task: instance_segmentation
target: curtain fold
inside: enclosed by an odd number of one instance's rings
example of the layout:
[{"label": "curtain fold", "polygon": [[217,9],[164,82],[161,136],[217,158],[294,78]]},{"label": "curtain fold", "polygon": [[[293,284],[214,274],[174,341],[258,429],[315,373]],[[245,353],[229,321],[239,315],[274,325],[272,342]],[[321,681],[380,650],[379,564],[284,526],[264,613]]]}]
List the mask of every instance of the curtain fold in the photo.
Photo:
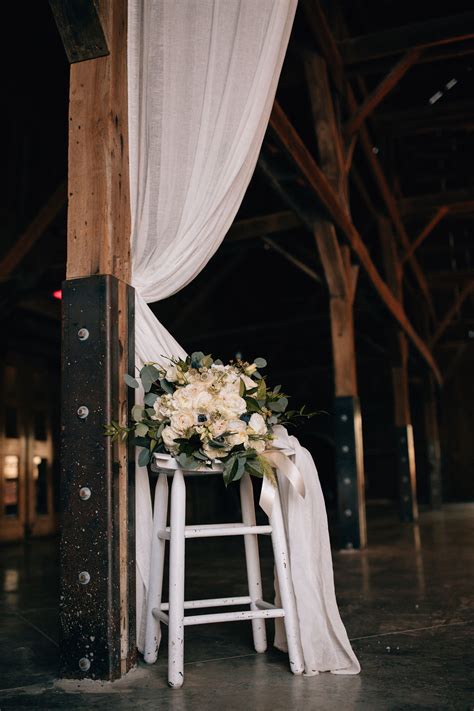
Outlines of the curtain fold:
[{"label": "curtain fold", "polygon": [[[297,0],[129,0],[128,23],[128,80],[131,217],[132,283],[136,290],[136,357],[138,367],[148,361],[163,362],[164,357],[186,355],[181,347],[156,318],[147,304],[167,298],[191,282],[217,250],[234,219],[254,170],[267,125],[296,9]],[[136,497],[137,573],[137,625],[139,650],[144,647],[144,612],[150,557],[152,510],[147,470],[137,466]]]}]

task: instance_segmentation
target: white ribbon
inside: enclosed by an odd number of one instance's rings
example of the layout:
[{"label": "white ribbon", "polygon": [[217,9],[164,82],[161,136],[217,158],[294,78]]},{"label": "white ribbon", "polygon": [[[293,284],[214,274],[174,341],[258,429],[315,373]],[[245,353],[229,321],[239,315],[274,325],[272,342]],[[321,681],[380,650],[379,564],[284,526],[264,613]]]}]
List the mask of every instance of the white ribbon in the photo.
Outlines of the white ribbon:
[{"label": "white ribbon", "polygon": [[[270,450],[265,452],[261,455],[282,475],[285,476],[301,497],[305,499],[305,486],[303,477],[291,458],[293,452],[289,450],[287,452],[280,450]],[[272,482],[269,477],[264,475],[259,502],[260,506],[270,519],[272,514],[277,484]]]}]

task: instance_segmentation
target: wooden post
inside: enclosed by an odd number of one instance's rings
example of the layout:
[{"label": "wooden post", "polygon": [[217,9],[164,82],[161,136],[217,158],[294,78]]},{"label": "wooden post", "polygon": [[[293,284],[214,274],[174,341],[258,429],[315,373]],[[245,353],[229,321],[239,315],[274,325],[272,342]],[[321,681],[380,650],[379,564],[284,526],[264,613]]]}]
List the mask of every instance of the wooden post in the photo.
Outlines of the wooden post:
[{"label": "wooden post", "polygon": [[[408,344],[406,336],[400,329],[394,329],[391,340],[392,348],[392,376],[394,407],[394,421],[397,458],[400,519],[403,521],[410,522],[417,520],[418,514],[416,488],[416,471],[415,454],[409,397],[408,374]],[[398,300],[403,302],[402,269],[394,235],[389,220],[383,217],[379,217],[379,229],[387,281]]]},{"label": "wooden post", "polygon": [[435,385],[432,376],[428,374],[425,381],[424,398],[425,436],[426,437],[427,453],[429,472],[429,501],[432,509],[440,509],[442,505],[442,483],[441,452],[439,431],[438,424],[438,412],[435,389]]},{"label": "wooden post", "polygon": [[[102,434],[104,425],[112,420],[125,421],[131,404],[122,374],[134,368],[134,293],[130,285],[130,221],[127,116],[127,0],[101,0],[97,3],[82,3],[94,15],[96,6],[107,47],[101,46],[95,55],[89,51],[86,60],[72,65],[70,82],[67,279],[63,288],[62,520],[61,543],[61,672],[64,677],[112,680],[121,676],[136,662],[135,620],[133,451],[125,444],[114,444]],[[95,26],[94,38],[101,34]],[[87,22],[80,27],[87,33]]]},{"label": "wooden post", "polygon": [[[330,295],[330,308],[335,390],[335,439],[340,541],[342,547],[348,549],[366,547],[365,491],[361,416],[357,387],[353,308],[359,267],[352,266],[349,247],[340,248],[334,224],[327,219],[318,219],[315,224],[314,232]],[[349,213],[347,173],[345,169],[345,151],[336,117],[324,60],[311,52],[305,56],[305,65],[321,167],[347,213]]]}]

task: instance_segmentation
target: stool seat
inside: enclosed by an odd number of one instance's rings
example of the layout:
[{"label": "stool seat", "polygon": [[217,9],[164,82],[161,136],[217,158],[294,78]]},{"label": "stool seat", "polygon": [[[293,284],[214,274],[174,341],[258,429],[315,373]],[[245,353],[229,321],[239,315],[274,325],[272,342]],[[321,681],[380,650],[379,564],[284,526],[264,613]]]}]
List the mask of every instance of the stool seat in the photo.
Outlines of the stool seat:
[{"label": "stool seat", "polygon": [[[213,466],[190,470],[183,469],[177,460],[166,454],[156,454],[151,468],[159,473],[155,494],[150,576],[146,610],[146,625],[144,659],[148,664],[157,660],[161,622],[169,625],[168,662],[168,684],[175,689],[181,687],[184,680],[184,628],[192,625],[251,620],[255,650],[260,653],[267,649],[265,619],[284,618],[291,670],[295,674],[302,674],[304,667],[286,537],[279,494],[277,488],[271,517],[268,525],[256,525],[252,481],[246,472],[240,480],[240,495],[243,521],[234,523],[185,525],[186,490],[185,476],[222,473],[222,464],[216,461]],[[189,538],[204,538],[241,535],[244,539],[249,595],[186,601],[184,597],[185,555],[185,541]],[[276,573],[281,600],[280,607],[263,600],[258,544],[258,535],[271,535]],[[166,540],[170,543],[169,602],[161,602]],[[249,605],[250,609],[185,615],[186,610]],[[168,479],[172,475],[170,525],[166,526],[168,509]]]}]

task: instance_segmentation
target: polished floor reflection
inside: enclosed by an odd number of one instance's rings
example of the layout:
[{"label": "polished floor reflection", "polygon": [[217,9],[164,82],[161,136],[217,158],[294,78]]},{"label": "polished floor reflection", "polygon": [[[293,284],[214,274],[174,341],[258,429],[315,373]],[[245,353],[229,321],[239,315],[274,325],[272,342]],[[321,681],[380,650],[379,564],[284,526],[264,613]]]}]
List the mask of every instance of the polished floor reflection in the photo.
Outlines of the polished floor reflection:
[{"label": "polished floor reflection", "polygon": [[[58,567],[56,540],[0,547],[0,709],[151,709],[184,711],[253,709],[257,711],[319,709],[327,710],[474,709],[474,681],[472,669],[474,590],[474,504],[446,506],[441,513],[422,513],[420,525],[399,524],[391,511],[369,510],[369,550],[364,553],[336,553],[334,561],[338,596],[342,615],[364,670],[358,678],[324,674],[309,678],[293,677],[288,670],[286,656],[273,650],[261,656],[252,652],[250,625],[242,622],[187,629],[185,687],[177,692],[169,690],[166,683],[166,649],[157,664],[151,667],[142,664],[125,679],[114,684],[58,682],[55,677],[58,649],[57,593]],[[245,595],[244,557],[241,540],[189,541],[187,571],[190,597],[214,597],[231,593]],[[263,565],[266,588],[270,590],[272,577],[270,550],[263,548]]]}]

